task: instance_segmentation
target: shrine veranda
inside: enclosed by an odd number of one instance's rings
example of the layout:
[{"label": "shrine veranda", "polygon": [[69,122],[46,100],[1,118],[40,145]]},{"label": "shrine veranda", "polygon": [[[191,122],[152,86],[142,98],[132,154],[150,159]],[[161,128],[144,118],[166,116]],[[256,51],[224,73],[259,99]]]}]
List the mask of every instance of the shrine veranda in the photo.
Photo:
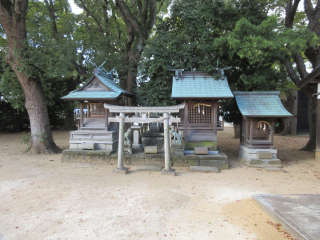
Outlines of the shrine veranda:
[{"label": "shrine veranda", "polygon": [[229,167],[228,158],[219,147],[219,142],[217,138],[217,131],[224,131],[224,120],[219,118],[219,100],[236,96],[236,100],[243,118],[241,126],[241,142],[239,146],[239,159],[243,164],[253,167],[281,167],[281,160],[277,158],[277,151],[273,141],[275,118],[292,116],[283,107],[279,98],[279,92],[231,92],[227,79],[222,71],[217,79],[205,73],[174,68],[175,74],[173,78],[172,93],[171,97],[184,103],[172,106],[148,107],[142,107],[124,106],[122,99],[133,96],[114,83],[112,75],[103,69],[95,69],[93,75],[85,85],[62,98],[71,101],[78,101],[80,106],[78,121],[78,130],[70,132],[70,149],[64,150],[62,160],[64,162],[117,163],[116,172],[127,172],[125,165],[139,165],[150,164],[164,166],[163,173],[174,173],[174,166],[207,166],[225,169]]}]

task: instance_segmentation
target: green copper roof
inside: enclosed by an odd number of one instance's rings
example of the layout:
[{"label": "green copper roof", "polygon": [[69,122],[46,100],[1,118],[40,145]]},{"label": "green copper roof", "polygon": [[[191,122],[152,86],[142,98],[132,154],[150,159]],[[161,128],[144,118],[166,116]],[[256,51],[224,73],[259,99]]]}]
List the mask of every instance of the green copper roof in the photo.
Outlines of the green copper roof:
[{"label": "green copper roof", "polygon": [[240,111],[244,117],[288,117],[292,116],[283,106],[280,100],[279,96],[280,92],[233,92]]},{"label": "green copper roof", "polygon": [[215,79],[211,76],[203,72],[196,72],[186,71],[181,73],[183,74],[179,77],[173,77],[172,92],[171,98],[232,98],[234,97],[229,87],[228,82],[225,76],[223,80],[219,79]]},{"label": "green copper roof", "polygon": [[[107,100],[114,99],[118,97],[122,94],[131,97],[134,95],[119,87],[113,80],[113,75],[103,72],[98,69],[95,69],[95,72],[86,84],[65,96],[62,99],[74,101],[97,100]],[[90,91],[85,91],[85,89],[88,89],[93,82],[96,82],[97,88],[91,88]]]}]

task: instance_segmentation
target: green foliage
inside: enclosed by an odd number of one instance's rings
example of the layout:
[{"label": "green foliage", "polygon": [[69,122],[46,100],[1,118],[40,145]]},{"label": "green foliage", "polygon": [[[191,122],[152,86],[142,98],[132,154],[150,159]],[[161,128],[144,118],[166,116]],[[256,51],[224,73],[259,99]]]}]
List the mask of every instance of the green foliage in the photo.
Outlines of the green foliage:
[{"label": "green foliage", "polygon": [[18,110],[13,108],[10,103],[3,101],[5,100],[0,100],[0,120],[1,118],[0,125],[0,131],[8,132],[15,131],[21,131],[27,129],[28,129],[29,123],[29,119],[27,114],[26,111],[24,111]]},{"label": "green foliage", "polygon": [[[238,42],[236,38],[232,39],[232,34],[240,23],[244,19],[252,26],[258,26],[263,22],[268,20],[266,4],[259,1],[252,0],[230,1],[217,1],[203,0],[195,2],[191,0],[185,0],[183,1],[175,1],[172,6],[170,16],[158,21],[155,34],[149,41],[143,55],[144,59],[140,64],[140,72],[142,76],[139,88],[137,92],[141,105],[160,104],[173,104],[177,103],[171,99],[171,86],[173,73],[167,70],[171,68],[181,68],[188,70],[195,68],[199,71],[204,71],[215,76],[216,72],[217,62],[219,59],[219,67],[232,66],[232,70],[226,72],[229,84],[232,90],[241,91],[262,91],[279,89],[282,84],[280,71],[275,66],[272,58],[267,58],[254,62],[248,58],[237,55],[232,47],[234,43],[241,48],[241,42]],[[222,101],[223,112],[233,114],[237,113],[237,118],[242,118],[236,110],[230,110],[235,106],[231,101]],[[245,33],[246,36],[254,38],[250,29]]]},{"label": "green foliage", "polygon": [[315,45],[320,43],[318,37],[312,33],[304,26],[295,29],[283,28],[276,16],[271,16],[266,20],[265,20],[258,25],[254,25],[244,18],[238,21],[235,28],[229,36],[227,40],[230,47],[230,55],[238,55],[241,59],[246,58],[250,64],[256,64],[271,63],[278,60],[282,60],[286,58],[292,58],[294,53],[301,52],[305,50],[310,45]]}]

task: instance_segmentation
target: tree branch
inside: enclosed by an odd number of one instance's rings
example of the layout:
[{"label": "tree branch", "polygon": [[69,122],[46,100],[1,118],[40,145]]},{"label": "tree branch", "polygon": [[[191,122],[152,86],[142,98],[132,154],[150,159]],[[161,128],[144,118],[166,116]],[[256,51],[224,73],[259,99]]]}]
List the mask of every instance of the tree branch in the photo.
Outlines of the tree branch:
[{"label": "tree branch", "polygon": [[108,4],[108,0],[104,0],[104,1],[106,5],[103,5],[105,19],[105,23],[108,23],[109,18],[108,13],[108,7],[107,9],[109,2]]},{"label": "tree branch", "polygon": [[[4,18],[2,17],[6,17],[8,16],[12,17],[13,13],[12,11],[13,7],[13,5],[11,1],[12,0],[0,0],[0,19]],[[7,16],[4,16],[5,15]]]},{"label": "tree branch", "polygon": [[314,14],[314,11],[311,0],[304,0],[304,7],[306,15],[309,21],[313,16]]},{"label": "tree branch", "polygon": [[142,24],[143,22],[143,26],[147,21],[148,13],[149,3],[150,1],[149,0],[145,0],[145,3],[143,12],[143,16],[140,17],[142,17],[141,19]]},{"label": "tree branch", "polygon": [[99,28],[99,31],[103,34],[104,32],[99,21],[98,20],[91,12],[87,7],[84,2],[85,1],[81,0],[79,1],[81,2],[84,9],[87,13],[87,14],[91,16],[97,24]]},{"label": "tree branch", "polygon": [[294,56],[294,60],[297,66],[298,71],[301,77],[301,78],[305,78],[308,74],[306,70],[306,69],[301,53],[295,53]]},{"label": "tree branch", "polygon": [[136,19],[127,6],[126,3],[123,2],[123,0],[116,0],[116,5],[125,22],[129,23],[135,30],[137,32],[139,32],[141,28],[141,25],[137,19]]},{"label": "tree branch", "polygon": [[156,21],[156,11],[157,13],[156,4],[156,0],[150,0],[150,4],[149,8],[150,10],[148,22],[147,22],[146,26],[148,33],[152,29]]},{"label": "tree branch", "polygon": [[286,60],[282,60],[281,62],[285,67],[291,79],[294,82],[295,86],[296,84],[297,86],[300,81],[300,80],[298,76],[294,70],[292,66],[292,64],[290,60],[288,59],[284,59]]},{"label": "tree branch", "polygon": [[292,28],[293,26],[294,19],[298,6],[300,2],[300,0],[294,0],[293,6],[292,4],[292,0],[290,0],[286,5],[286,9],[285,26],[288,28]]},{"label": "tree branch", "polygon": [[58,33],[56,22],[56,17],[54,7],[52,0],[50,0],[50,5],[47,0],[44,0],[45,3],[48,9],[51,23],[51,27],[53,32],[53,34],[56,40],[59,42],[59,38]]}]

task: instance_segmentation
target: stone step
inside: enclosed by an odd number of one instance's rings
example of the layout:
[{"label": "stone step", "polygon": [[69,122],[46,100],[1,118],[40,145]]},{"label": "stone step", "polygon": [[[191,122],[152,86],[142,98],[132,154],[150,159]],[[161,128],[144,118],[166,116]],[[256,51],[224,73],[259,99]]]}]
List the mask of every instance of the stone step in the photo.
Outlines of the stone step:
[{"label": "stone step", "polygon": [[156,165],[147,164],[143,165],[137,165],[136,168],[137,171],[160,171],[162,170],[162,166]]},{"label": "stone step", "polygon": [[210,166],[190,166],[190,171],[195,172],[213,172],[218,173],[220,172],[218,168]]},{"label": "stone step", "polygon": [[281,160],[279,159],[251,159],[247,162],[250,162],[251,166],[253,164],[273,164],[271,165],[276,164],[281,164]]},{"label": "stone step", "polygon": [[271,172],[288,172],[283,169],[284,168],[278,167],[268,167],[270,166],[263,168],[264,171]]},{"label": "stone step", "polygon": [[243,163],[245,166],[257,168],[265,168],[263,169],[270,168],[282,168],[284,167],[280,164],[271,164],[273,165],[267,164],[253,164]]}]

